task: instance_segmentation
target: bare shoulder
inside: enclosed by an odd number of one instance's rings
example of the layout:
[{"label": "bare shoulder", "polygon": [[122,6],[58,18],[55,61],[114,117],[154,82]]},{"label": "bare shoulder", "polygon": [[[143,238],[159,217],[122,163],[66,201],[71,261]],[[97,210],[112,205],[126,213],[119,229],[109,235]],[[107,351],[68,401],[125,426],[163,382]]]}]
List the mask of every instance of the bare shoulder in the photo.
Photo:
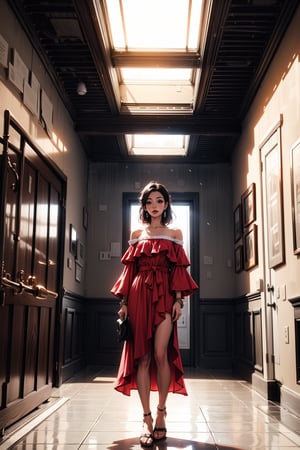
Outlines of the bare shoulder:
[{"label": "bare shoulder", "polygon": [[138,239],[141,235],[143,231],[143,229],[139,229],[132,231],[130,236],[130,240]]},{"label": "bare shoulder", "polygon": [[171,228],[169,228],[170,236],[171,237],[174,239],[182,241],[183,239],[183,235],[181,229],[173,227]]}]

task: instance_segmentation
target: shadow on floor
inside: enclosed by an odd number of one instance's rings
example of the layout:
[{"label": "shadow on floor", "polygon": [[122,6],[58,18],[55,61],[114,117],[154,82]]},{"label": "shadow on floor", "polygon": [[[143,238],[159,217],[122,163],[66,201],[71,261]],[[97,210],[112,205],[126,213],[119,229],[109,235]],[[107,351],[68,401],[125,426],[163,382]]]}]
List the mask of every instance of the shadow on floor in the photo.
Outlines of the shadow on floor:
[{"label": "shadow on floor", "polygon": [[[173,438],[169,437],[165,440],[160,442],[154,442],[150,449],[153,450],[165,450],[170,449],[174,450],[178,449],[185,450],[211,450],[215,449],[220,450],[244,450],[237,447],[230,447],[217,444],[210,444],[203,442],[197,442],[192,440]],[[112,442],[114,443],[107,447],[107,450],[137,450],[138,448],[142,449],[145,448],[137,444],[137,438],[131,438]]]}]

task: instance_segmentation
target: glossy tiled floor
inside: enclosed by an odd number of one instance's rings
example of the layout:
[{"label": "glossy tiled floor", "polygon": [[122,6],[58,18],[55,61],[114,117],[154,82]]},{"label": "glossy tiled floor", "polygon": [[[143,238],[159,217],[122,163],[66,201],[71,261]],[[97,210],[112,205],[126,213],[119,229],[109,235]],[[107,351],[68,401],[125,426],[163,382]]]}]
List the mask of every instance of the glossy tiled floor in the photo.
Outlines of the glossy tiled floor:
[{"label": "glossy tiled floor", "polygon": [[[290,414],[275,404],[265,400],[250,387],[245,381],[193,369],[185,369],[185,377],[189,396],[170,395],[168,401],[168,413],[167,418],[168,438],[164,441],[153,445],[153,450],[166,449],[184,449],[188,450],[201,449],[300,449],[300,419]],[[0,445],[0,449],[73,450],[77,449],[122,450],[131,450],[140,449],[138,438],[141,430],[142,414],[138,397],[135,391],[131,397],[126,397],[113,390],[114,371],[106,369],[98,370],[91,369],[77,375],[58,389],[54,390],[52,401],[54,406],[51,414],[51,409],[39,412],[19,430],[7,430],[7,435]],[[152,409],[155,414],[157,394],[152,392]],[[60,406],[55,411],[55,404],[58,400]],[[42,419],[44,413],[45,417],[38,425],[39,415]]]}]

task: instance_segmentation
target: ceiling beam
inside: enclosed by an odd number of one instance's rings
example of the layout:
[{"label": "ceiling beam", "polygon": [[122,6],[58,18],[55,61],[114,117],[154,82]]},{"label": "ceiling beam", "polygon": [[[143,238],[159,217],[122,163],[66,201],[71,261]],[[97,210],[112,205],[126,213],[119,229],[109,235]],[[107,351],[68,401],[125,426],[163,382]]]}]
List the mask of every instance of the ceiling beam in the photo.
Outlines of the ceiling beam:
[{"label": "ceiling beam", "polygon": [[224,25],[228,16],[228,12],[231,4],[231,0],[225,0],[221,1],[206,2],[207,10],[205,13],[207,16],[206,22],[209,27],[204,28],[201,37],[202,46],[201,47],[200,55],[202,62],[202,70],[195,107],[195,111],[200,112],[202,109],[206,99],[210,86],[211,78],[214,71],[216,60],[224,31]]},{"label": "ceiling beam", "polygon": [[156,67],[171,68],[200,68],[200,56],[198,52],[144,52],[144,53],[132,51],[122,51],[124,52],[113,51],[111,57],[114,67],[151,67],[158,68]]},{"label": "ceiling beam", "polygon": [[85,117],[75,123],[75,130],[82,135],[111,135],[155,133],[174,134],[204,135],[209,136],[239,136],[241,131],[240,123],[235,119],[220,117],[179,116],[169,115],[152,116],[146,115],[137,115],[133,118],[130,116],[122,116],[107,118],[91,118]]}]

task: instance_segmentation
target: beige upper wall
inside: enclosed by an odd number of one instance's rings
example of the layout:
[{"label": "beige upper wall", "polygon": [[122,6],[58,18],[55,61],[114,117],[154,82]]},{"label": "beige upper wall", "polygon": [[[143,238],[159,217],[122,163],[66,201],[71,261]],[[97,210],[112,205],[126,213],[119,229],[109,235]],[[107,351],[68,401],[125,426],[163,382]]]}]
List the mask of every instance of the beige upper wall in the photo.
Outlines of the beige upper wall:
[{"label": "beige upper wall", "polygon": [[[265,276],[264,269],[262,204],[262,190],[260,156],[260,149],[265,139],[276,124],[282,119],[281,134],[283,202],[285,263],[277,267],[272,271],[277,307],[276,314],[278,319],[274,326],[274,331],[278,338],[278,360],[275,366],[275,377],[287,388],[300,393],[300,386],[296,384],[295,361],[296,350],[294,309],[288,299],[299,296],[300,292],[299,276],[300,270],[300,259],[293,252],[293,237],[290,166],[291,165],[290,152],[292,146],[300,137],[300,7],[296,13],[258,92],[243,126],[243,132],[233,158],[233,207],[240,201],[240,197],[243,192],[252,182],[256,183],[256,198],[258,237],[258,252],[259,262],[258,266],[249,272],[243,272],[236,277],[236,295],[255,291],[258,278],[264,280],[264,289],[268,280]],[[262,293],[262,311],[264,319],[268,309],[265,305],[264,293]],[[284,335],[287,326],[289,331],[289,343],[285,342]],[[266,344],[265,326],[263,326],[263,340]],[[286,300],[283,294],[283,287],[286,287]]]},{"label": "beige upper wall", "polygon": [[[10,49],[15,48],[29,70],[33,71],[41,86],[53,103],[53,130],[64,147],[64,151],[59,151],[47,134],[41,124],[23,104],[22,95],[7,78],[7,69],[0,65],[0,133],[3,134],[4,109],[8,109],[29,135],[33,141],[59,168],[67,177],[66,226],[64,281],[64,288],[79,294],[84,294],[84,280],[80,284],[75,281],[74,268],[74,261],[69,252],[69,224],[72,223],[76,229],[80,240],[85,243],[86,233],[82,225],[82,208],[87,205],[87,185],[88,165],[86,157],[78,137],[74,131],[73,123],[50,79],[45,68],[42,64],[6,1],[1,1],[0,28],[0,33],[8,43]],[[67,260],[69,256],[73,261],[72,269],[67,268]]]},{"label": "beige upper wall", "polygon": [[259,266],[250,273],[243,273],[237,276],[236,289],[237,296],[246,291],[254,292],[256,279],[263,277],[262,258],[262,229],[261,202],[262,192],[261,188],[260,155],[259,149],[269,132],[280,119],[281,114],[283,119],[281,130],[283,185],[284,230],[285,238],[286,263],[275,271],[288,283],[287,296],[292,297],[299,295],[299,284],[296,280],[299,273],[300,261],[293,253],[292,229],[291,192],[290,165],[290,148],[300,137],[300,65],[299,61],[300,31],[299,27],[300,19],[300,8],[299,8],[283,41],[259,90],[243,126],[243,132],[239,144],[236,149],[233,160],[233,207],[240,201],[240,197],[243,192],[252,182],[256,182],[257,196],[257,218],[259,242]]},{"label": "beige upper wall", "polygon": [[[105,298],[111,297],[110,290],[123,268],[119,258],[113,258],[108,261],[99,261],[98,255],[99,251],[109,251],[111,242],[122,242],[122,192],[135,192],[137,198],[144,185],[153,179],[165,184],[170,192],[197,192],[199,196],[199,231],[200,241],[191,244],[198,246],[200,255],[200,272],[199,276],[200,288],[199,295],[203,298],[231,298],[234,291],[233,241],[232,220],[231,166],[227,165],[211,165],[163,164],[91,164],[89,175],[89,214],[88,247],[87,296]],[[213,265],[204,265],[204,256],[212,256]],[[107,211],[100,211],[99,205],[106,205]]]}]

